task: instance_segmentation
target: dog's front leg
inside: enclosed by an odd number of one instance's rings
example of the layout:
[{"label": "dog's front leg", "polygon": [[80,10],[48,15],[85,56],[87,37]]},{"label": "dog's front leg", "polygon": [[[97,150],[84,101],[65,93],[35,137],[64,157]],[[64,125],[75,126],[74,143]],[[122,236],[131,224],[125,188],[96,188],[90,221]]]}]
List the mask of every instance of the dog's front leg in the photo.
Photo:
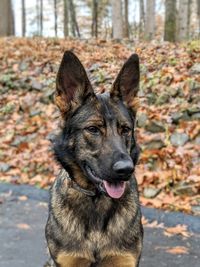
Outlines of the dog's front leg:
[{"label": "dog's front leg", "polygon": [[58,255],[56,261],[56,266],[59,267],[89,267],[92,263],[91,261],[85,258],[78,257],[67,255],[69,254],[62,253]]},{"label": "dog's front leg", "polygon": [[98,267],[138,267],[139,261],[139,257],[138,255],[126,254],[125,255],[113,256],[108,256],[104,258]]}]

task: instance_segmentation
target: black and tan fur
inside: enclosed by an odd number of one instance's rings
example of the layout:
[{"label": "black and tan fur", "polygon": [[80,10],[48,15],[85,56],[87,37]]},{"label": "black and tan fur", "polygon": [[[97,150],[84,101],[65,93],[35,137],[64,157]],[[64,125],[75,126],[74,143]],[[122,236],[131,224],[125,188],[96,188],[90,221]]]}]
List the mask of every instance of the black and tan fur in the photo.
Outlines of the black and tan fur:
[{"label": "black and tan fur", "polygon": [[[61,172],[51,189],[48,221],[46,227],[46,236],[50,253],[57,267],[138,267],[142,246],[142,235],[141,214],[138,199],[137,184],[133,173],[138,157],[138,147],[135,140],[134,133],[136,96],[139,82],[139,60],[137,55],[132,55],[124,65],[113,85],[109,94],[95,95],[82,64],[72,52],[66,51],[63,57],[57,78],[56,102],[62,114],[63,122],[63,128],[54,145],[55,155],[62,168]],[[102,179],[112,184],[125,183],[125,190],[122,196],[116,199],[109,196],[101,183]],[[124,164],[121,168],[114,168],[119,162]]]}]

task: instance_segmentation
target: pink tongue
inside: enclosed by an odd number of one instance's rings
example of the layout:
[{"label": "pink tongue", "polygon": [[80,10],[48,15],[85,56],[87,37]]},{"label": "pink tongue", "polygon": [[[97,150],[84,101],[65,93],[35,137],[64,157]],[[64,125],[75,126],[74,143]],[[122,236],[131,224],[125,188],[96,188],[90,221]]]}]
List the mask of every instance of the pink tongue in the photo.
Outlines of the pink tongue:
[{"label": "pink tongue", "polygon": [[121,197],[123,194],[125,190],[125,182],[121,182],[117,184],[113,184],[109,183],[108,182],[104,180],[103,183],[107,192],[110,197],[115,198],[116,198],[116,199]]}]

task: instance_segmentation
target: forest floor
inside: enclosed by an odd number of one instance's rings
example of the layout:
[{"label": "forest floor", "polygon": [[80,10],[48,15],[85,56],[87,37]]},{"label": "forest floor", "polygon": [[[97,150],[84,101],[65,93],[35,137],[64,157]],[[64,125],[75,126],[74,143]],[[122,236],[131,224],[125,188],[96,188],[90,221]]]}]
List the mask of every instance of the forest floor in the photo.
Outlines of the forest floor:
[{"label": "forest floor", "polygon": [[53,95],[55,88],[55,77],[64,51],[72,49],[82,61],[97,92],[102,92],[109,89],[123,63],[131,53],[139,53],[141,65],[141,78],[139,98],[140,104],[137,115],[137,126],[136,135],[142,150],[139,163],[136,170],[136,175],[139,186],[141,203],[146,206],[200,215],[200,169],[199,165],[200,159],[200,126],[199,122],[200,116],[200,48],[199,41],[192,41],[188,43],[176,44],[155,42],[147,43],[122,42],[85,40],[44,39],[38,38],[31,39],[11,38],[0,38],[0,45],[0,181],[18,184],[28,184],[47,189],[52,183],[58,171],[58,167],[54,160],[50,141],[58,130],[59,113],[53,102]]}]

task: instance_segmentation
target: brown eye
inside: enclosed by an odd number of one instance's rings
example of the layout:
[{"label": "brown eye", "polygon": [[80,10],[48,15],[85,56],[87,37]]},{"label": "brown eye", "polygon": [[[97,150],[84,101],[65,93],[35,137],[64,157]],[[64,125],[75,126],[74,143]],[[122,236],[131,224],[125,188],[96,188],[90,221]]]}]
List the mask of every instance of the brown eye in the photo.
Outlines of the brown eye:
[{"label": "brown eye", "polygon": [[121,129],[121,133],[122,135],[126,135],[130,134],[131,130],[129,127],[125,126],[124,125]]},{"label": "brown eye", "polygon": [[98,127],[94,126],[90,126],[85,129],[92,134],[98,135],[99,133],[100,135],[100,129]]}]

